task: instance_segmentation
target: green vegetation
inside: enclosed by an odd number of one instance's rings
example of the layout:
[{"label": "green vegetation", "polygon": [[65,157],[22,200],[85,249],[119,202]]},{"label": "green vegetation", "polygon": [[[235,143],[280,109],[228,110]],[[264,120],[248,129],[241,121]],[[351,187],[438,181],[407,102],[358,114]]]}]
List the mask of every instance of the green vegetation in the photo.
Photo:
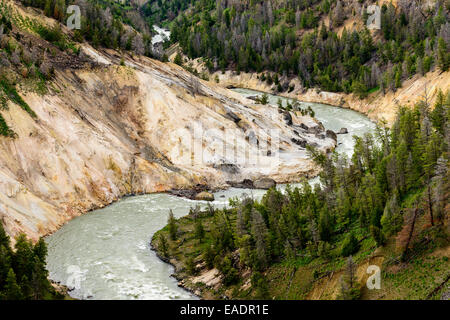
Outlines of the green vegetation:
[{"label": "green vegetation", "polygon": [[4,78],[0,80],[0,89],[2,89],[7,97],[12,101],[18,105],[24,110],[28,113],[29,113],[31,117],[36,118],[37,116],[34,112],[29,106],[22,98],[17,92],[14,86],[13,86]]},{"label": "green vegetation", "polygon": [[267,105],[269,101],[268,95],[265,93],[264,93],[260,96],[256,97],[256,103],[258,103],[263,105]]},{"label": "green vegetation", "polygon": [[[94,0],[86,1],[81,4],[76,1],[71,0],[67,1],[63,0],[21,0],[23,5],[42,9],[44,14],[55,19],[60,22],[65,22],[72,15],[66,13],[66,8],[71,5],[79,5],[81,8],[81,29],[75,29],[73,32],[73,40],[80,42],[84,40],[88,41],[95,47],[102,47],[132,51],[137,54],[151,56],[152,54],[151,41],[151,34],[152,26],[151,22],[145,15],[145,9],[141,10],[138,6],[130,1],[113,1],[109,0],[93,1]],[[59,30],[55,26],[55,29],[49,29],[45,28],[36,30],[43,38],[55,44],[63,50],[68,47],[62,40],[63,40]],[[125,23],[133,28],[126,28]]]},{"label": "green vegetation", "polygon": [[0,300],[39,300],[60,299],[64,298],[61,294],[57,293],[51,285],[48,279],[48,272],[46,269],[46,262],[47,248],[45,242],[42,238],[34,245],[23,234],[17,235],[14,252],[11,248],[10,239],[5,232],[2,225],[0,223]]},{"label": "green vegetation", "polygon": [[[381,9],[381,29],[372,35],[366,28],[360,31],[338,30],[348,18],[365,25],[368,15],[363,13],[371,1],[360,1],[356,5],[346,6],[343,0],[220,1],[212,0],[182,1],[155,1],[148,1],[147,7],[152,7],[151,17],[156,17],[160,12],[162,20],[171,21],[171,41],[180,45],[186,55],[191,58],[204,57],[210,71],[232,69],[237,71],[258,72],[270,71],[278,80],[283,74],[283,82],[274,81],[277,92],[290,90],[289,79],[297,76],[305,87],[319,87],[325,91],[352,92],[363,99],[378,86],[383,93],[387,90],[394,91],[402,85],[402,81],[417,73],[426,74],[434,65],[444,71],[448,70],[450,59],[448,36],[449,28],[449,10],[441,0],[435,8],[424,9],[416,3],[409,5],[407,1],[401,1],[396,8],[391,4],[384,4]],[[268,84],[272,85],[272,76],[264,77]],[[330,19],[331,25],[323,23],[326,18]]]},{"label": "green vegetation", "polygon": [[[305,180],[301,188],[287,188],[284,193],[276,189],[270,189],[259,202],[249,198],[230,201],[230,207],[220,210],[211,207],[207,210],[192,209],[188,216],[175,221],[155,235],[153,243],[159,251],[157,240],[176,230],[176,238],[166,242],[165,256],[179,261],[178,276],[186,278],[199,272],[198,267],[204,262],[204,269],[216,268],[222,275],[222,286],[218,289],[202,287],[204,296],[217,298],[226,293],[231,298],[275,297],[281,299],[304,299],[314,291],[314,286],[336,273],[340,274],[339,294],[333,298],[354,299],[370,296],[358,282],[355,274],[359,264],[376,257],[375,249],[384,256],[383,275],[388,287],[406,277],[410,283],[404,283],[401,292],[384,292],[397,298],[434,298],[437,293],[430,294],[448,275],[449,266],[448,259],[439,260],[434,270],[429,270],[429,279],[417,276],[417,265],[421,259],[432,259],[434,253],[450,244],[447,226],[449,179],[449,144],[450,93],[439,92],[436,104],[432,111],[425,101],[417,104],[414,109],[399,108],[397,119],[392,128],[379,127],[374,136],[355,137],[355,150],[351,159],[337,154],[329,157],[309,147],[310,156],[324,169],[320,175],[321,184],[312,188]],[[420,280],[422,291],[410,291]],[[252,287],[246,286],[246,281],[251,281]],[[188,286],[199,286],[188,282]],[[203,232],[198,232],[201,224]],[[328,299],[334,296],[321,296]]]},{"label": "green vegetation", "polygon": [[3,136],[8,137],[12,137],[14,136],[14,132],[10,129],[2,115],[0,113],[0,135]]},{"label": "green vegetation", "polygon": [[[1,1],[0,4],[0,110],[8,109],[8,101],[15,103],[28,113],[32,118],[36,119],[37,115],[24,100],[17,91],[18,84],[27,84],[33,91],[42,93],[46,92],[45,81],[50,78],[53,72],[51,64],[45,59],[46,51],[36,47],[29,38],[27,40],[21,30],[40,30],[43,36],[46,33],[48,40],[56,40],[55,34],[60,35],[59,42],[64,43],[63,38],[60,33],[56,33],[55,29],[48,29],[29,19],[25,19],[10,6]],[[0,135],[5,136],[14,137],[15,135],[13,131],[9,129],[2,115],[0,115]]]}]

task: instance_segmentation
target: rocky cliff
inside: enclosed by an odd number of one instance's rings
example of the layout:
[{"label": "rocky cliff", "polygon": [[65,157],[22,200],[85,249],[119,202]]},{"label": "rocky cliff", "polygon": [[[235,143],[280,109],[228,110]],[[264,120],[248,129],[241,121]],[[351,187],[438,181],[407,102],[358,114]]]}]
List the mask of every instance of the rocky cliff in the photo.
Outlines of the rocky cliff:
[{"label": "rocky cliff", "polygon": [[[47,95],[18,91],[37,116],[35,120],[16,104],[9,102],[8,109],[1,112],[8,125],[16,134],[15,138],[0,137],[0,217],[8,233],[13,236],[22,231],[34,239],[52,232],[68,220],[92,209],[104,206],[128,194],[160,192],[175,188],[189,188],[198,184],[207,184],[212,188],[226,186],[226,181],[238,181],[244,178],[272,177],[279,182],[298,180],[302,176],[315,174],[318,170],[307,156],[305,148],[297,143],[312,144],[324,151],[333,149],[336,143],[333,139],[301,129],[298,124],[304,123],[311,128],[323,130],[312,118],[291,112],[292,124],[286,122],[286,115],[278,111],[277,107],[268,105],[256,105],[237,94],[213,84],[202,81],[175,65],[162,63],[151,59],[126,57],[124,63],[120,63],[121,57],[114,51],[97,51],[87,45],[82,45],[82,56],[91,61],[93,66],[74,69],[69,67],[56,70]],[[268,141],[269,147],[262,147]]]}]

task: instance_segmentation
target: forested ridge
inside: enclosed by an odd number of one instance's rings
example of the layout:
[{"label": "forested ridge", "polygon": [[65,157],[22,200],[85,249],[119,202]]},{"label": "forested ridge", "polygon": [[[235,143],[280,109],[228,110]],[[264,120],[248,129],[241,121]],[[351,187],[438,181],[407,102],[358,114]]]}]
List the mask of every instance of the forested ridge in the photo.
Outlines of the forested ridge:
[{"label": "forested ridge", "polygon": [[[385,2],[381,8],[381,29],[371,32],[363,26],[358,32],[349,24],[341,30],[346,21],[354,21],[364,26],[368,18],[367,6],[376,2],[372,1],[319,0],[240,1],[199,0],[186,2],[191,3],[189,10],[184,11],[173,8],[167,19],[175,13],[181,12],[171,23],[171,42],[180,44],[183,52],[191,58],[204,57],[210,71],[225,70],[265,73],[261,79],[271,84],[274,80],[279,92],[289,90],[289,82],[277,83],[283,75],[289,78],[298,77],[305,88],[318,87],[326,91],[355,93],[362,98],[372,91],[381,90],[395,90],[401,86],[403,81],[418,73],[423,75],[434,68],[446,71],[449,66],[450,27],[449,14],[450,2],[437,0],[435,7],[424,8],[421,1],[398,0],[396,6]],[[159,1],[167,11],[168,1]]]},{"label": "forested ridge", "polygon": [[[180,45],[182,52],[190,58],[203,57],[210,72],[230,70],[262,73],[261,80],[270,84],[275,83],[278,92],[290,91],[289,79],[298,78],[304,88],[318,87],[325,91],[354,93],[363,98],[373,91],[394,91],[402,86],[402,82],[416,74],[424,75],[431,70],[447,71],[450,64],[450,28],[449,17],[450,1],[437,0],[433,6],[425,6],[422,1],[399,0],[396,4],[384,3],[381,7],[381,30],[369,31],[365,26],[368,16],[367,7],[376,1],[342,0],[277,0],[267,1],[247,0],[243,1],[213,0],[150,0],[141,5],[132,1],[119,2],[107,0],[21,0],[22,4],[42,9],[44,14],[64,24],[70,15],[65,12],[68,5],[78,5],[81,10],[81,30],[73,30],[73,39],[78,42],[85,40],[95,46],[124,50],[141,55],[153,56],[151,41],[153,24],[168,25],[171,30],[171,43]],[[158,53],[158,57],[165,60],[165,56]]]},{"label": "forested ridge", "polygon": [[[78,42],[87,41],[91,43],[94,47],[100,47],[117,49],[131,51],[139,55],[152,56],[151,40],[152,32],[152,25],[138,5],[131,1],[91,0],[19,0],[24,5],[41,9],[46,16],[53,18],[64,25],[73,13],[67,13],[67,8],[71,5],[79,6],[81,15],[80,29],[73,29],[73,40]],[[60,29],[59,25],[54,27]]]},{"label": "forested ridge", "polygon": [[[400,108],[396,122],[391,129],[380,126],[374,135],[368,134],[363,137],[355,137],[355,148],[352,158],[336,154],[329,157],[310,148],[311,157],[323,168],[320,178],[321,183],[312,187],[305,181],[301,188],[287,188],[285,193],[273,188],[259,202],[249,198],[232,200],[228,208],[220,210],[211,207],[207,210],[192,209],[188,216],[177,221],[170,214],[168,225],[154,237],[153,243],[161,256],[180,262],[178,276],[185,279],[202,271],[216,268],[220,271],[223,287],[211,295],[218,297],[225,292],[233,298],[286,298],[277,292],[277,287],[288,286],[285,278],[271,278],[274,272],[287,265],[306,266],[303,272],[312,274],[311,283],[343,268],[345,272],[340,285],[339,299],[358,299],[361,295],[361,288],[355,279],[356,266],[378,249],[389,251],[383,270],[385,280],[398,281],[398,274],[384,271],[395,266],[400,269],[411,264],[410,275],[415,274],[426,254],[449,245],[448,224],[450,116],[450,94],[440,92],[433,111],[425,100],[412,109]],[[415,286],[398,298],[429,298],[429,291],[448,275],[448,258],[443,257],[439,267],[430,266],[424,271],[434,278],[421,277],[419,285],[411,279],[399,281],[399,286],[411,284]],[[243,289],[243,275],[251,273],[251,289]],[[304,298],[306,290],[294,298]],[[291,286],[303,286],[306,282],[295,283]]]}]

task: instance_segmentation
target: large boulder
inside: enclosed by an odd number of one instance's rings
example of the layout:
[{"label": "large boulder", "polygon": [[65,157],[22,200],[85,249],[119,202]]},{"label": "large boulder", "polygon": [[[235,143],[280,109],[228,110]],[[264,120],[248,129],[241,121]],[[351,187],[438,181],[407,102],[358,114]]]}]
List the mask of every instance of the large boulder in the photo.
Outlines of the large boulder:
[{"label": "large boulder", "polygon": [[276,186],[276,181],[270,178],[262,178],[253,182],[254,188],[257,189],[264,189],[266,190]]},{"label": "large boulder", "polygon": [[199,193],[195,196],[195,200],[204,201],[214,201],[215,199],[214,195],[211,193],[204,191]]},{"label": "large boulder", "polygon": [[331,130],[327,130],[326,133],[326,137],[333,139],[335,141],[337,141],[337,136],[335,132]]},{"label": "large boulder", "polygon": [[346,128],[341,128],[339,132],[339,134],[348,134],[348,129]]},{"label": "large boulder", "polygon": [[237,123],[242,119],[238,116],[233,112],[229,110],[227,110],[226,115],[226,117],[236,123]]}]

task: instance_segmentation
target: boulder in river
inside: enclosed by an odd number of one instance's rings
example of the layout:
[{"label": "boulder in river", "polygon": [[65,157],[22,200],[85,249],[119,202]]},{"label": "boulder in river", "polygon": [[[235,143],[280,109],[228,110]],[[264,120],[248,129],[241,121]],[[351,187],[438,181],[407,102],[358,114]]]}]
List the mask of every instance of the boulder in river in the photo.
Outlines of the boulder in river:
[{"label": "boulder in river", "polygon": [[348,134],[348,129],[346,128],[341,128],[338,134]]},{"label": "boulder in river", "polygon": [[242,182],[228,181],[227,182],[230,186],[236,188],[253,189],[254,187],[253,181],[249,179],[244,179]]},{"label": "boulder in river", "polygon": [[214,201],[215,199],[213,194],[205,191],[199,193],[195,196],[195,200],[204,201]]},{"label": "boulder in river", "polygon": [[276,186],[276,181],[270,178],[260,178],[262,179],[255,180],[253,183],[255,189],[264,189],[266,190]]},{"label": "boulder in river", "polygon": [[313,134],[320,134],[318,133],[323,132],[323,130],[320,125],[314,125],[316,126],[309,127],[307,131],[308,133]]},{"label": "boulder in river", "polygon": [[335,141],[337,141],[337,136],[335,132],[331,130],[327,130],[326,133],[326,137],[333,139]]}]

